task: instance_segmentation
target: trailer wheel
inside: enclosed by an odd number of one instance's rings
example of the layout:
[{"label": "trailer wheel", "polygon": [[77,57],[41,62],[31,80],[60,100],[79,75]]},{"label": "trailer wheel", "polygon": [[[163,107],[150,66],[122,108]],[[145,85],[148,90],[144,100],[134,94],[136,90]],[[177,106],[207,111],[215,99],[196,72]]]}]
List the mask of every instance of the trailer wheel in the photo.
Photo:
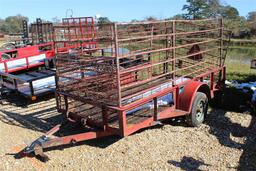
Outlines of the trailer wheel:
[{"label": "trailer wheel", "polygon": [[197,92],[195,98],[193,102],[192,110],[190,114],[188,116],[187,114],[186,120],[188,124],[188,125],[196,127],[203,123],[206,113],[207,115],[208,105],[208,99],[205,93],[199,92]]}]

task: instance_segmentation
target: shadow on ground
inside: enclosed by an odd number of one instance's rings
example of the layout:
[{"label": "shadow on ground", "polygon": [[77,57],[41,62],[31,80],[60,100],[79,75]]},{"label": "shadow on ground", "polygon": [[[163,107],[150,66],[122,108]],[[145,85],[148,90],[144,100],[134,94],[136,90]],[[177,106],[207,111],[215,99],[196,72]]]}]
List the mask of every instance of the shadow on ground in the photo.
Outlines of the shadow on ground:
[{"label": "shadow on ground", "polygon": [[[221,106],[223,107],[214,108],[206,118],[205,123],[210,126],[210,133],[218,139],[219,143],[225,146],[232,148],[243,150],[239,163],[238,170],[256,170],[256,117],[252,112],[252,117],[251,122],[249,127],[244,127],[237,123],[233,123],[226,115],[227,108],[223,108],[226,106]],[[20,126],[20,127],[34,130],[38,131],[45,132],[57,124],[59,124],[63,117],[56,111],[55,106],[55,99],[50,98],[41,99],[35,102],[31,103],[23,103],[22,99],[16,98],[15,100],[11,101],[6,105],[1,105],[0,112],[0,121],[12,125]],[[207,165],[203,161],[195,159],[191,157],[184,156],[180,162],[171,160],[167,162],[184,170],[199,170],[200,166]],[[120,139],[119,137],[108,137],[104,138],[81,142],[76,144],[76,146],[83,145],[88,145],[97,147],[104,148],[114,143]],[[72,129],[68,128],[68,131],[63,131],[58,134],[62,136],[67,135],[75,133],[79,133],[85,129],[73,124]],[[175,126],[187,126],[183,118],[177,118],[168,123]],[[234,141],[230,138],[230,135],[237,137],[245,137],[245,143],[241,144]],[[64,148],[69,148],[74,146],[71,145],[58,146],[60,147],[49,148],[45,151],[54,150],[60,150]],[[153,128],[153,129],[161,127],[161,125],[158,126]],[[39,102],[44,100],[44,103]],[[227,102],[232,104],[232,101]],[[33,110],[30,109],[32,105]]]},{"label": "shadow on ground", "polygon": [[28,103],[25,99],[19,96],[14,96],[14,97],[11,101],[7,101],[3,104],[0,104],[0,121],[7,124],[12,125],[13,125],[37,131],[45,132],[55,125],[61,120],[61,116],[56,110],[56,106],[55,101],[51,96],[47,96],[36,101]]},{"label": "shadow on ground", "polygon": [[181,160],[180,162],[172,160],[166,161],[170,164],[180,168],[181,169],[187,171],[192,171],[190,170],[197,171],[201,171],[200,166],[210,166],[209,164],[205,164],[204,161],[200,160],[197,160],[192,157],[190,157],[184,156]]},{"label": "shadow on ground", "polygon": [[[255,106],[252,106],[251,99],[252,97],[250,93],[245,93],[234,88],[230,87],[230,88],[225,89],[224,93],[220,97],[218,101],[219,103],[214,103],[214,109],[210,113],[206,119],[206,124],[210,125],[210,133],[214,135],[222,145],[232,148],[235,148],[243,151],[242,155],[240,156],[239,165],[237,168],[239,170],[256,170],[256,115]],[[242,126],[241,124],[232,122],[230,118],[226,116],[226,111],[239,112],[242,114],[240,115],[247,114],[251,114],[251,120],[249,126],[247,127]],[[233,141],[230,137],[231,134],[234,137],[242,137],[246,140],[243,144]],[[247,82],[245,81],[251,80],[252,76],[244,78],[243,82]]]},{"label": "shadow on ground", "polygon": [[[214,135],[218,139],[219,143],[227,147],[239,149],[243,151],[243,152],[240,158],[239,165],[237,169],[240,170],[255,170],[256,168],[256,143],[255,145],[256,139],[256,120],[255,115],[252,115],[252,118],[249,126],[248,127],[244,127],[237,123],[233,123],[226,115],[226,111],[219,109],[213,109],[208,116],[206,120],[206,124],[210,126],[210,133]],[[243,144],[233,141],[230,137],[231,134],[234,137],[243,137],[245,138],[245,142]]]}]

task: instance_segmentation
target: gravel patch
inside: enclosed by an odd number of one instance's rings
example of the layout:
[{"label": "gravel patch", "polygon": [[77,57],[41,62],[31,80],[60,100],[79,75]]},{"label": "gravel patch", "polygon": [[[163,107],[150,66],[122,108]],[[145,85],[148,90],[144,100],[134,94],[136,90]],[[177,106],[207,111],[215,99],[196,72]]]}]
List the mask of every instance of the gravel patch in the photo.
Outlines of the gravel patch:
[{"label": "gravel patch", "polygon": [[33,158],[27,158],[15,159],[15,153],[27,144],[34,140],[60,121],[60,117],[55,108],[55,99],[50,98],[27,106],[16,106],[13,104],[0,105],[0,133],[1,137],[0,142],[0,157],[1,161],[0,170],[146,170],[239,170],[256,170],[256,121],[255,116],[248,113],[239,113],[221,110],[222,109],[211,109],[205,123],[197,128],[187,127],[183,119],[172,121],[166,121],[163,126],[159,126],[144,130],[124,138],[110,137],[87,141],[74,146],[68,146],[65,148],[58,148],[45,152],[51,158],[47,163],[43,163]]}]

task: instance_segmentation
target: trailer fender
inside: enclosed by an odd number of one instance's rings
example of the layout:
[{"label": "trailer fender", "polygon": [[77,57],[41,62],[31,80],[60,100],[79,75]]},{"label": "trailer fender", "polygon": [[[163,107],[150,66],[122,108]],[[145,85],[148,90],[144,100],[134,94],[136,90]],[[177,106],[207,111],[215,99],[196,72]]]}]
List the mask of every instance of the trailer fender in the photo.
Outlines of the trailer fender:
[{"label": "trailer fender", "polygon": [[196,94],[196,92],[201,92],[206,94],[209,100],[211,99],[211,95],[209,86],[207,84],[197,81],[192,81],[182,87],[182,91],[180,91],[178,98],[178,104],[177,108],[181,110],[186,111],[189,113],[190,113],[192,109],[192,105]]}]

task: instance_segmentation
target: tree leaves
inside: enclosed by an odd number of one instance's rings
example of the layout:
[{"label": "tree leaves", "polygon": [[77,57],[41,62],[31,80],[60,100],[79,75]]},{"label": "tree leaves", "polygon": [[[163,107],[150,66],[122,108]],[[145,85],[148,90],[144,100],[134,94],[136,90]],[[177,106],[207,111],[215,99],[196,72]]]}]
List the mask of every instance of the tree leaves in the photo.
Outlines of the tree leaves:
[{"label": "tree leaves", "polygon": [[28,18],[24,16],[20,15],[15,15],[17,16],[10,16],[8,17],[4,20],[0,20],[0,32],[3,33],[7,34],[14,33],[21,33],[22,31],[22,20],[28,20]]}]

